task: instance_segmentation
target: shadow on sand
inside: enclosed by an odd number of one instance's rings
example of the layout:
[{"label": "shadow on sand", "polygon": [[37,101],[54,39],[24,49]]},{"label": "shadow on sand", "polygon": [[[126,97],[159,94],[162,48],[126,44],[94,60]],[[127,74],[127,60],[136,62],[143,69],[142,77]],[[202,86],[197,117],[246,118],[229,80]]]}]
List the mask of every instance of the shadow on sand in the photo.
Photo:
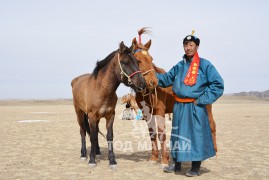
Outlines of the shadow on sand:
[{"label": "shadow on sand", "polygon": [[[114,151],[116,159],[122,159],[131,161],[135,162],[146,161],[149,159],[151,152],[152,151],[144,151],[134,152],[132,153],[130,152]],[[103,160],[107,160],[108,162],[108,148],[106,147],[100,147],[101,155],[98,159]],[[89,158],[90,148],[87,149],[88,155]]]},{"label": "shadow on sand", "polygon": [[[116,153],[115,151],[116,160],[119,159],[130,160],[128,161],[139,162],[143,161],[147,162],[151,154],[151,151],[142,151],[131,153],[117,151]],[[182,164],[181,171],[179,172],[173,173],[176,175],[180,175],[185,176],[185,175],[191,168],[191,162],[182,162]],[[100,155],[97,159],[97,162],[102,161],[107,161],[108,163],[108,148],[106,147],[100,147],[101,153],[101,157]],[[200,173],[203,174],[209,173],[211,170],[208,169],[201,166]],[[88,154],[90,152],[90,148],[88,148],[87,150]]]}]

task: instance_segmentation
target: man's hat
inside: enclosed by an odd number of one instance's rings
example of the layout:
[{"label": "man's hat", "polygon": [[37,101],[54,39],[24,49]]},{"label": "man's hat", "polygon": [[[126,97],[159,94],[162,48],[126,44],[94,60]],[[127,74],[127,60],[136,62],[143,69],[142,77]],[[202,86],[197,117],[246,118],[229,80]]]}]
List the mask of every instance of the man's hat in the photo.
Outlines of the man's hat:
[{"label": "man's hat", "polygon": [[200,43],[200,39],[195,36],[194,37],[194,32],[196,31],[193,30],[191,35],[187,35],[183,40],[183,44],[187,43],[185,42],[190,42],[190,41],[194,42],[198,47]]}]

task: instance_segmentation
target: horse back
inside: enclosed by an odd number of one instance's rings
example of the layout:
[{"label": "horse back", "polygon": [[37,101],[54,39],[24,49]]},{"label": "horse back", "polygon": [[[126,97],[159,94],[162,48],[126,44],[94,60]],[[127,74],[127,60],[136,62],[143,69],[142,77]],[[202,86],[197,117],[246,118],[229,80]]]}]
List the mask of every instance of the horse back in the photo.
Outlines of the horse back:
[{"label": "horse back", "polygon": [[102,90],[100,84],[102,84],[102,82],[101,81],[96,79],[92,74],[84,74],[73,79],[71,83],[72,87],[73,97],[73,103],[75,107],[75,108],[80,109],[86,113],[90,116],[94,117],[95,119],[99,119],[106,116],[106,114],[109,114],[114,111],[117,101],[117,97],[116,93],[110,96],[106,96],[106,91]]}]

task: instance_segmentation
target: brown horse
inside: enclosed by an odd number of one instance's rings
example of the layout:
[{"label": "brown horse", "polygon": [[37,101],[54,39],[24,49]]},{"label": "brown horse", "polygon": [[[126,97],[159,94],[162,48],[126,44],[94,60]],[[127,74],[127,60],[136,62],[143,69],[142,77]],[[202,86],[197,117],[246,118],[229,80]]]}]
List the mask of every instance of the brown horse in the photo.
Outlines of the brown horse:
[{"label": "brown horse", "polygon": [[[161,164],[165,167],[168,163],[169,159],[168,150],[166,144],[165,119],[165,114],[173,112],[174,99],[173,94],[172,87],[162,88],[157,86],[158,81],[157,80],[155,72],[160,73],[166,73],[163,69],[157,67],[152,63],[152,59],[153,60],[148,51],[151,45],[151,40],[149,40],[144,46],[141,42],[137,42],[135,37],[132,42],[134,47],[134,55],[138,60],[140,68],[145,78],[147,85],[147,93],[142,93],[140,92],[136,93],[136,100],[140,108],[143,108],[143,105],[147,104],[149,106],[151,115],[146,117],[150,136],[152,144],[152,154],[150,160],[157,163],[159,154],[158,146],[157,141],[157,134],[161,145],[161,149],[162,157]],[[212,105],[207,105],[207,109],[209,117],[209,120],[213,138],[215,151],[217,151],[216,140],[216,130],[215,123],[213,118],[212,109]],[[138,31],[139,39],[141,39],[141,35],[148,31],[146,28],[142,28],[142,29]],[[141,104],[142,101],[145,104]]]},{"label": "brown horse", "polygon": [[113,125],[115,114],[115,108],[117,101],[116,89],[117,89],[121,82],[132,88],[137,92],[144,90],[145,86],[145,82],[140,70],[136,59],[131,52],[132,52],[132,48],[126,47],[121,41],[119,49],[111,53],[102,61],[98,62],[92,74],[88,74],[82,75],[72,80],[73,102],[77,117],[77,121],[80,127],[81,140],[82,144],[81,151],[81,159],[86,160],[87,151],[86,150],[86,143],[85,137],[86,135],[86,130],[90,136],[91,147],[89,165],[91,168],[96,166],[95,158],[96,154],[100,154],[100,148],[98,142],[98,132],[99,130],[98,125],[101,118],[105,117],[106,121],[108,149],[108,154],[109,164],[111,168],[115,168],[117,163],[116,162],[113,150]]}]

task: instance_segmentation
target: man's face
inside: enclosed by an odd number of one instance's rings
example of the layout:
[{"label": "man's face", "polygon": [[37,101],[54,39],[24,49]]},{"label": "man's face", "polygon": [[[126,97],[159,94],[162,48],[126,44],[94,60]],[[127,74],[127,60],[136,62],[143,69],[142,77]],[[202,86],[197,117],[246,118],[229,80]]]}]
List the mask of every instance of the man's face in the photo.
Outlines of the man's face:
[{"label": "man's face", "polygon": [[200,46],[198,46],[192,41],[188,41],[190,42],[187,42],[183,45],[185,53],[187,57],[191,57],[194,56],[194,55],[197,51],[199,47]]}]

